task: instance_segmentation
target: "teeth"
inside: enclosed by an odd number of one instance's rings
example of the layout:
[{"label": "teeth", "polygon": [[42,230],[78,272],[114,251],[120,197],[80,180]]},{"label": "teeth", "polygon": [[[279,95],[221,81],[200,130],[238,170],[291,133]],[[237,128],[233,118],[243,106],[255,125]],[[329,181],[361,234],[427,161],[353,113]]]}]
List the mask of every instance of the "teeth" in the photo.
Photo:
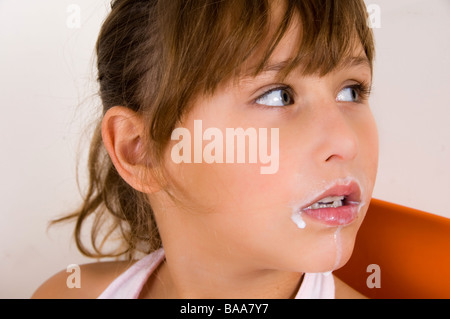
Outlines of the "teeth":
[{"label": "teeth", "polygon": [[345,196],[329,196],[318,201],[305,209],[306,210],[312,209],[327,208],[335,208],[343,206],[343,201],[345,198]]}]

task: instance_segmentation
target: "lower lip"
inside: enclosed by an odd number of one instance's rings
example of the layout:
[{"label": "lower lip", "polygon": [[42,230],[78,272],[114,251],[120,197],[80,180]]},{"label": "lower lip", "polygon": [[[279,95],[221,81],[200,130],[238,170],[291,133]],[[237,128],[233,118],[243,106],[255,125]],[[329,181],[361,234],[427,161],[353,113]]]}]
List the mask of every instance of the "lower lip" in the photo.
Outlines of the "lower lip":
[{"label": "lower lip", "polygon": [[320,222],[329,226],[340,226],[347,225],[353,222],[357,218],[359,210],[360,205],[352,204],[350,205],[343,206],[336,208],[327,208],[313,209],[303,210],[302,213]]}]

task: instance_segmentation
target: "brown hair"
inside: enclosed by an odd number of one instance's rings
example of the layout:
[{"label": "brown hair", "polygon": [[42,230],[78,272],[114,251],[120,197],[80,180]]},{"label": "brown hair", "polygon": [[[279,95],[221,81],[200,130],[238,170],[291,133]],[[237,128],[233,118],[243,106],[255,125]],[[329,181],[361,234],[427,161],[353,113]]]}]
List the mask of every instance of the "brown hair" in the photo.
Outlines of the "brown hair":
[{"label": "brown hair", "polygon": [[[190,101],[201,94],[212,94],[219,84],[241,75],[241,67],[255,52],[272,31],[269,43],[253,75],[257,75],[267,63],[274,49],[297,14],[301,23],[301,39],[296,56],[285,69],[286,74],[300,63],[305,74],[317,73],[324,75],[336,68],[341,60],[351,53],[357,38],[362,46],[371,65],[374,57],[374,46],[372,32],[367,24],[367,13],[363,0],[290,0],[282,2],[285,13],[274,30],[271,19],[271,6],[280,1],[257,0],[118,0],[111,3],[112,10],[103,24],[96,44],[98,75],[103,112],[116,105],[126,106],[141,115],[149,125],[147,155],[156,163],[161,163],[162,154],[176,124],[188,110]],[[89,186],[83,203],[79,210],[57,221],[76,218],[75,237],[78,248],[85,255],[95,257],[127,255],[131,258],[136,251],[148,253],[160,247],[161,242],[151,207],[145,195],[132,188],[119,176],[102,143],[100,120],[92,139],[88,164],[89,170]],[[122,248],[109,253],[102,251],[103,244],[117,230],[124,243]],[[81,228],[90,215],[94,217],[91,233],[92,250],[82,243]],[[104,226],[107,231],[101,235],[102,242],[97,241]],[[163,182],[164,174],[162,169],[158,176]]]}]

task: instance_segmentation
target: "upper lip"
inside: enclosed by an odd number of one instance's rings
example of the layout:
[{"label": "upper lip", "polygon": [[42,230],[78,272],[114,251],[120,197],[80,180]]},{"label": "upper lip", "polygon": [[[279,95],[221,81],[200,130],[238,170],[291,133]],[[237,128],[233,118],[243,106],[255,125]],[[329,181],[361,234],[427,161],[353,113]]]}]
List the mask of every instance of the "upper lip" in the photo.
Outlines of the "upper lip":
[{"label": "upper lip", "polygon": [[361,190],[359,185],[356,181],[352,180],[348,182],[338,182],[340,181],[335,182],[329,187],[325,190],[319,195],[302,207],[301,210],[304,210],[320,200],[330,196],[345,196],[345,204],[359,204],[361,201]]}]

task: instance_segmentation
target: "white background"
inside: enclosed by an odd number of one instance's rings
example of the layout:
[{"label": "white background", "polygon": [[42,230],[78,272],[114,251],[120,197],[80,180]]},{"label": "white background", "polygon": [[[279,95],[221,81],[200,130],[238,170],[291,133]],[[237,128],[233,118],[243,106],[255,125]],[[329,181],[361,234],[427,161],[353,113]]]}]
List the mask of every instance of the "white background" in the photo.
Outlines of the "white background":
[{"label": "white background", "polygon": [[[0,0],[0,99],[2,113],[0,117],[0,180],[0,298],[28,298],[44,280],[73,263],[82,263],[96,261],[80,256],[71,238],[72,226],[57,226],[47,231],[48,221],[77,207],[80,197],[76,181],[76,161],[78,154],[84,159],[88,145],[82,134],[99,109],[99,100],[96,94],[94,45],[101,24],[109,9],[109,0],[80,0],[74,1],[52,0]],[[379,172],[374,197],[441,215],[450,218],[450,206],[448,202],[450,190],[450,0],[378,0],[365,3],[379,5],[381,9],[381,28],[375,29],[377,56],[375,65],[374,88],[371,103],[378,125],[380,137],[380,153]],[[67,11],[71,3],[80,7],[80,28],[71,28],[68,22],[73,11]],[[85,180],[82,173],[81,182]]]}]

